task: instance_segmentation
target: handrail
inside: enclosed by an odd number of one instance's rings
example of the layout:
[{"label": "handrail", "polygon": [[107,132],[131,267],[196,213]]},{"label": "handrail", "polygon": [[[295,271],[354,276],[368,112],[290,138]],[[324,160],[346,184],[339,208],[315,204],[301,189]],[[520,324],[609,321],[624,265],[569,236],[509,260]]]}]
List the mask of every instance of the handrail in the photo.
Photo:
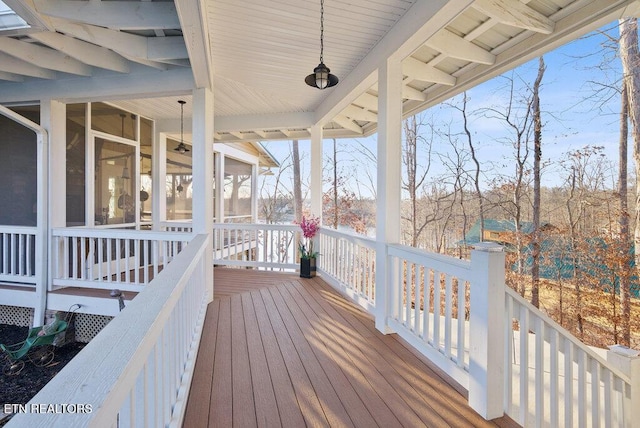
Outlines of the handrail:
[{"label": "handrail", "polygon": [[208,301],[207,288],[204,282],[204,256],[209,237],[205,235],[197,235],[172,263],[153,280],[152,285],[144,290],[117,316],[28,403],[26,409],[52,404],[55,408],[73,405],[74,412],[40,414],[31,412],[16,414],[8,423],[8,427],[20,427],[83,426],[100,427],[121,425],[158,426],[180,426],[183,417]]}]

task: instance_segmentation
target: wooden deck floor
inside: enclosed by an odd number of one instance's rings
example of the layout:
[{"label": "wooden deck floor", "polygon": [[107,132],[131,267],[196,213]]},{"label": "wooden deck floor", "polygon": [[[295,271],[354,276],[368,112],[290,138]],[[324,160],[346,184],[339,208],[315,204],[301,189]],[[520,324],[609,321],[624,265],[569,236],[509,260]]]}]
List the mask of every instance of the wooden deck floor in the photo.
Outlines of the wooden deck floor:
[{"label": "wooden deck floor", "polygon": [[215,268],[215,300],[209,305],[183,427],[302,427],[306,426],[411,427],[460,427],[519,426],[509,419],[503,418],[487,422],[467,406],[463,390],[395,335],[382,335],[375,329],[371,317],[338,295],[319,278],[301,279],[294,275],[231,269]]}]

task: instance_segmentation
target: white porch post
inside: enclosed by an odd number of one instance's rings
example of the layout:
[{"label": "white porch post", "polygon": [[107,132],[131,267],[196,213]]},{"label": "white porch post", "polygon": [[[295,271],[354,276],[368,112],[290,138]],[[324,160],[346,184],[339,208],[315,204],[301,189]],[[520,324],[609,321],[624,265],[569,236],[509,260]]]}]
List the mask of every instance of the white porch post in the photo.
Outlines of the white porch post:
[{"label": "white porch post", "polygon": [[316,124],[310,128],[311,137],[310,160],[311,165],[310,174],[310,182],[311,214],[318,217],[320,220],[320,224],[322,224],[322,198],[323,194],[322,187],[323,146],[323,132],[322,125]]},{"label": "white porch post", "polygon": [[217,153],[215,159],[216,157],[215,168],[215,191],[216,193],[215,198],[217,202],[215,209],[215,216],[216,222],[220,223],[224,223],[224,179],[225,157],[224,153]]},{"label": "white porch post", "polygon": [[160,230],[162,222],[166,221],[166,187],[165,183],[166,179],[166,134],[157,132],[154,141],[152,159],[152,221],[154,230]]},{"label": "white porch post", "polygon": [[[60,263],[52,257],[60,252],[53,248],[54,242],[51,238],[51,228],[60,227],[66,227],[66,105],[58,101],[44,99],[41,103],[41,123],[48,133],[48,141],[39,141],[38,152],[38,176],[37,213],[38,235],[36,241],[36,301],[34,315],[34,326],[43,325],[45,316],[47,292],[55,263]],[[48,183],[56,183],[49,187]]]},{"label": "white porch post", "polygon": [[193,149],[193,234],[205,233],[209,235],[209,241],[205,254],[205,278],[210,300],[213,301],[213,191],[212,186],[214,175],[213,161],[214,157],[213,144],[214,123],[213,94],[210,89],[194,89],[193,95],[192,139]]},{"label": "white porch post", "polygon": [[505,291],[505,255],[501,246],[494,243],[482,243],[477,245],[471,254],[471,267],[475,280],[472,284],[470,297],[469,366],[469,405],[484,418],[488,420],[503,416],[504,412],[503,402],[504,390],[504,338],[505,318],[504,313]]},{"label": "white porch post", "polygon": [[391,308],[391,299],[399,289],[396,276],[392,274],[392,269],[387,256],[387,245],[400,243],[401,166],[402,112],[402,69],[400,59],[396,58],[388,58],[379,69],[379,90],[378,99],[379,122],[377,148],[377,157],[378,161],[377,172],[376,267],[376,314],[375,321],[377,329],[384,333],[392,332],[387,323]]},{"label": "white porch post", "polygon": [[252,223],[257,223],[258,221],[258,177],[260,168],[258,163],[252,165],[251,190],[252,188],[251,197],[251,209]]},{"label": "white porch post", "polygon": [[622,422],[620,426],[626,428],[630,428],[636,425],[640,418],[640,357],[635,356],[626,353],[627,349],[617,346],[607,351],[607,361],[625,374],[630,378],[631,384],[628,397],[624,405],[623,414],[618,416],[618,421]]}]

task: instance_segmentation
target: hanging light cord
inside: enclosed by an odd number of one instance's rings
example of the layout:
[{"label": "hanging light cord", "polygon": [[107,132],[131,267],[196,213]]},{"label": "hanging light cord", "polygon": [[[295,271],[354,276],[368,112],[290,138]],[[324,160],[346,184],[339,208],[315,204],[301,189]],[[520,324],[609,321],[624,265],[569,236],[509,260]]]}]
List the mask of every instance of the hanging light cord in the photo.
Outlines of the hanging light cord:
[{"label": "hanging light cord", "polygon": [[180,103],[181,107],[181,138],[180,143],[183,144],[183,115],[184,103]]},{"label": "hanging light cord", "polygon": [[321,35],[320,40],[321,48],[320,59],[320,63],[323,63],[323,49],[324,45],[323,41],[324,25],[324,21],[323,17],[324,13],[324,0],[321,0],[321,26]]}]

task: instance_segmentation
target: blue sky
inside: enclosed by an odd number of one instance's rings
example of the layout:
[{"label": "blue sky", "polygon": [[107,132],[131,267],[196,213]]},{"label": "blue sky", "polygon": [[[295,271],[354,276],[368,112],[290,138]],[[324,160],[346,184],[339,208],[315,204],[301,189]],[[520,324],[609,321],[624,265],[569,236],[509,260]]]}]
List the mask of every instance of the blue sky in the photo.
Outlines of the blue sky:
[{"label": "blue sky", "polygon": [[[541,89],[541,106],[543,113],[543,161],[548,161],[552,164],[543,171],[543,185],[558,186],[562,184],[562,169],[555,164],[568,152],[582,148],[587,145],[604,147],[604,152],[612,165],[617,165],[619,96],[610,91],[604,91],[610,96],[605,100],[595,94],[601,87],[592,82],[599,82],[607,84],[618,83],[621,65],[614,50],[602,48],[606,44],[612,45],[601,32],[607,32],[610,37],[617,38],[617,22],[612,24],[545,55],[546,70]],[[486,180],[497,174],[511,175],[513,168],[512,149],[509,144],[510,135],[502,121],[485,117],[481,110],[488,108],[502,109],[508,99],[508,93],[505,89],[508,77],[512,77],[521,88],[533,84],[539,61],[535,59],[502,76],[492,79],[468,91],[468,110],[470,118],[470,127]],[[363,144],[375,153],[376,135],[356,140],[339,140],[339,145],[342,149],[340,165],[344,175],[363,178],[367,172],[375,174],[373,165],[364,166],[358,160],[356,147]],[[421,113],[440,129],[450,126],[454,134],[462,132],[460,114],[448,106],[440,105]],[[290,141],[263,143],[280,160],[286,159],[290,152]],[[301,141],[300,146],[303,155],[302,176],[308,176],[309,141]],[[438,141],[434,146],[434,150],[446,155],[448,151],[446,141]],[[431,178],[435,179],[444,171],[434,166],[431,171]],[[325,158],[332,149],[332,140],[325,140]],[[459,104],[462,97],[458,96],[448,102]],[[285,171],[285,182],[290,182],[290,171]],[[363,191],[364,196],[369,196],[368,192]],[[466,144],[464,139],[458,144]]]}]

